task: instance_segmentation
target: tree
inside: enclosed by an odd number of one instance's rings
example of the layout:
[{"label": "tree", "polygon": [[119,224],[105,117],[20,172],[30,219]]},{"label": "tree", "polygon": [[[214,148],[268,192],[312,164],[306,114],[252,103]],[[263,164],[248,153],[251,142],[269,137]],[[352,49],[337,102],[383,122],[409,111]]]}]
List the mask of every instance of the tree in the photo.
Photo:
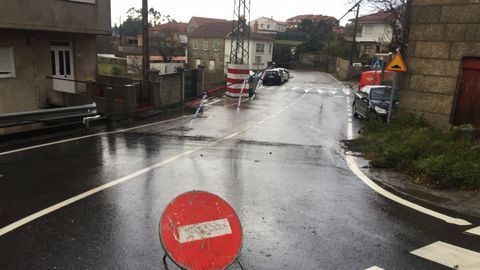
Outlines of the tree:
[{"label": "tree", "polygon": [[[142,35],[142,9],[137,9],[133,7],[127,11],[128,16],[126,20],[120,25],[119,30],[121,35],[131,36]],[[150,7],[149,12],[149,22],[151,26],[158,24],[165,21],[170,21],[170,15],[162,16],[160,12]]]},{"label": "tree", "polygon": [[167,29],[161,32],[156,33],[151,36],[151,45],[163,58],[164,62],[171,62],[175,56],[184,55],[185,51],[185,46],[181,43],[179,35],[177,31],[173,29]]}]

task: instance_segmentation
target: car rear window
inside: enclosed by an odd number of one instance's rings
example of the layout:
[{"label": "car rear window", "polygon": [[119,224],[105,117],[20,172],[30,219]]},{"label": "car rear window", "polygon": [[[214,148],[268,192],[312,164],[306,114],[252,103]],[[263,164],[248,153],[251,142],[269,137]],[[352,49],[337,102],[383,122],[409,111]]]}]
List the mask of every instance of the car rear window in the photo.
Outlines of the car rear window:
[{"label": "car rear window", "polygon": [[[372,88],[371,91],[371,99],[374,100],[386,100],[390,99],[391,93],[392,88]],[[398,100],[399,95],[397,90],[394,94],[394,99]]]},{"label": "car rear window", "polygon": [[276,71],[268,71],[267,70],[266,75],[278,75],[278,72]]}]

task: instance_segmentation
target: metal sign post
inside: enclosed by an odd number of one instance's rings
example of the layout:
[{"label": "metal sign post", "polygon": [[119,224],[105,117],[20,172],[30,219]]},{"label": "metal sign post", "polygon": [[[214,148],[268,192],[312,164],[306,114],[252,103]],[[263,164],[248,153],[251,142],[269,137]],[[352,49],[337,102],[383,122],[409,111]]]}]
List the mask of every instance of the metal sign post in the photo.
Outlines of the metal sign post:
[{"label": "metal sign post", "polygon": [[392,90],[391,92],[389,108],[387,118],[387,123],[390,124],[393,107],[394,98],[394,94],[398,85],[398,80],[399,74],[407,71],[407,67],[404,61],[400,52],[397,52],[397,53],[394,57],[389,63],[386,68],[386,70],[394,71],[394,82],[392,86]]}]

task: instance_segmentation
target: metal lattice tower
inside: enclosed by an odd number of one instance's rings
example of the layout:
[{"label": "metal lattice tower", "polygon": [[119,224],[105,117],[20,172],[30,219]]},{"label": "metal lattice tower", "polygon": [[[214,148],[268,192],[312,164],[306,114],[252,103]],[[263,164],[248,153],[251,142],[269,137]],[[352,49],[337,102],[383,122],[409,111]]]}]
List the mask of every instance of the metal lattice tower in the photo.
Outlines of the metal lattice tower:
[{"label": "metal lattice tower", "polygon": [[232,38],[231,42],[231,46],[230,63],[235,64],[248,64],[249,60],[249,44],[251,32],[247,19],[250,20],[250,0],[234,0],[234,9],[233,28],[231,36]]}]

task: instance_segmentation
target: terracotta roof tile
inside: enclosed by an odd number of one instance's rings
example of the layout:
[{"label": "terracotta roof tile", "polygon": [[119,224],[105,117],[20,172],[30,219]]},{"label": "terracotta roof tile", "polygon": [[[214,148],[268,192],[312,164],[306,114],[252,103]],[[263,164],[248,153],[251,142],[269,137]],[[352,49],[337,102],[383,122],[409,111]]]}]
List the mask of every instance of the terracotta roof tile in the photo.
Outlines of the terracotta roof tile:
[{"label": "terracotta roof tile", "polygon": [[166,31],[170,31],[172,30],[181,33],[186,33],[187,31],[187,23],[177,22],[168,22],[168,23],[157,25],[151,28],[150,27],[150,31],[159,31],[157,32]]},{"label": "terracotta roof tile", "polygon": [[216,23],[210,23],[204,24],[199,27],[193,32],[188,35],[191,38],[225,38],[232,30],[232,22],[224,21],[226,22]]}]

